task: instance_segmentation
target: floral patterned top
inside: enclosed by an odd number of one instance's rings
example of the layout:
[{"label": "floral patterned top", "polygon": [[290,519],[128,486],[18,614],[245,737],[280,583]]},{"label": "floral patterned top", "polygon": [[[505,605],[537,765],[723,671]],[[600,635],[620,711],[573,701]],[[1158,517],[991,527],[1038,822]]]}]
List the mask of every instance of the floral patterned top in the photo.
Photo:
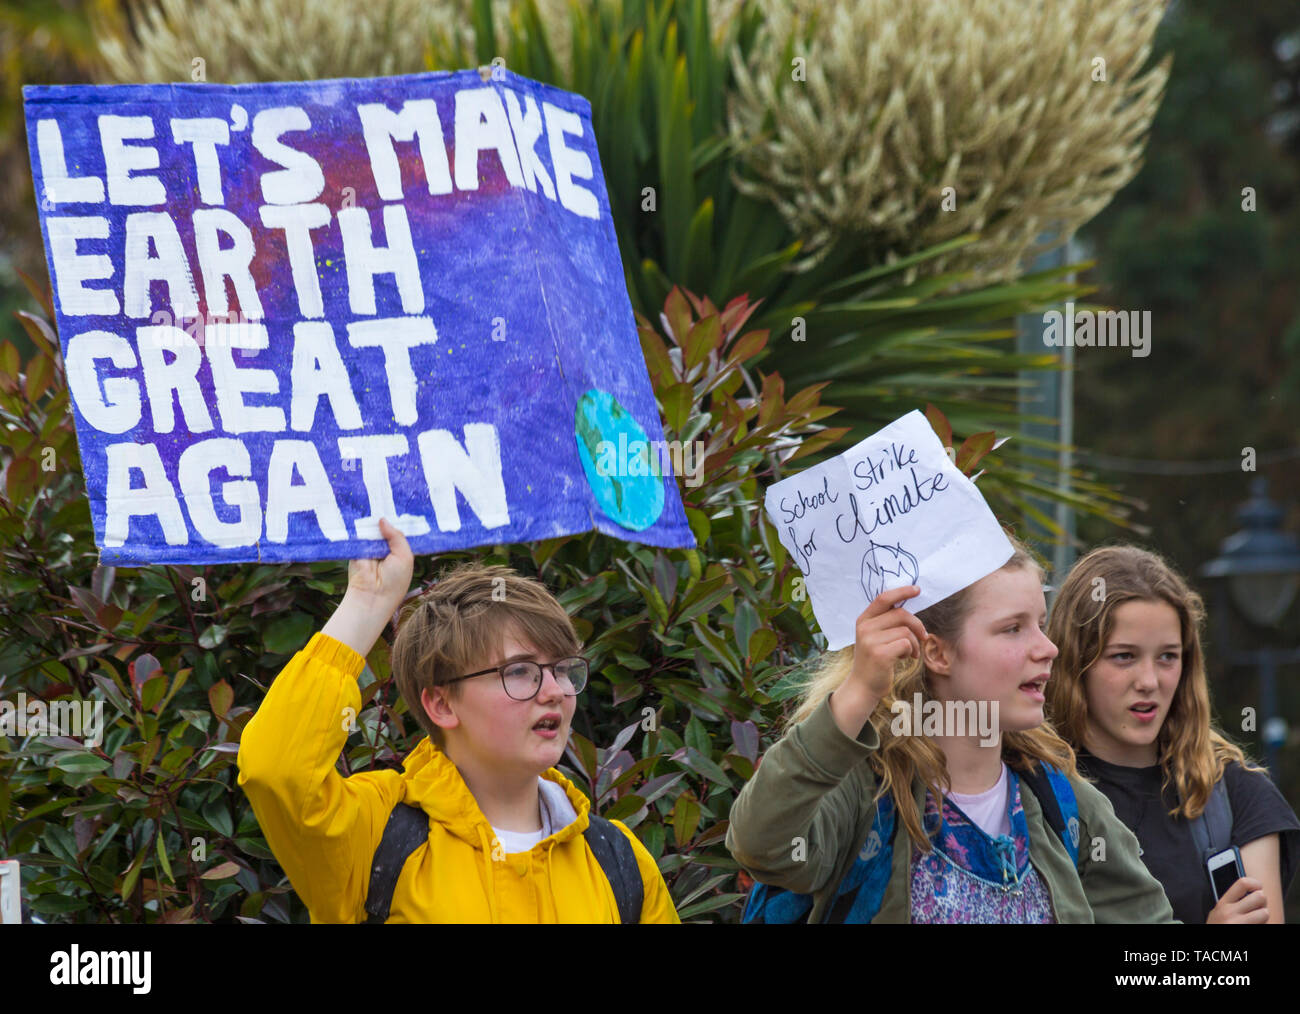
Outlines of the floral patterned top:
[{"label": "floral patterned top", "polygon": [[927,829],[940,824],[928,855],[913,846],[911,865],[911,922],[916,923],[1052,923],[1056,921],[1050,896],[1030,862],[1028,827],[1021,802],[1019,777],[1009,769],[1008,804],[1011,834],[993,838],[967,818],[956,804],[944,796],[941,807],[927,791],[924,819]]}]

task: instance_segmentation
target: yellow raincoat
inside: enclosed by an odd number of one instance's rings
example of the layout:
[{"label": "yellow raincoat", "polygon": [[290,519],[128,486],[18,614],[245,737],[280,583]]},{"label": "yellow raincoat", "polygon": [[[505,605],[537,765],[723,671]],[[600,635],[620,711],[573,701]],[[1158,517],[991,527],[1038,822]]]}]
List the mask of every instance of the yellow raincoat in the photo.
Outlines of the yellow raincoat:
[{"label": "yellow raincoat", "polygon": [[[404,761],[404,771],[384,770],[341,776],[334,766],[346,742],[349,719],[362,709],[357,679],[365,662],[351,647],[318,633],[277,677],[259,710],[243,731],[238,757],[239,779],[269,844],[316,923],[357,923],[363,921],[372,860],[390,813],[400,801],[422,808],[429,816],[429,839],[408,858],[396,885],[388,921],[414,923],[477,922],[510,923],[619,922],[617,905],[611,885],[583,837],[591,807],[585,795],[553,768],[541,775],[562,787],[578,818],[523,853],[505,854],[454,763],[426,737]],[[632,844],[645,887],[641,923],[680,922],[656,862],[627,827],[615,822]]]}]

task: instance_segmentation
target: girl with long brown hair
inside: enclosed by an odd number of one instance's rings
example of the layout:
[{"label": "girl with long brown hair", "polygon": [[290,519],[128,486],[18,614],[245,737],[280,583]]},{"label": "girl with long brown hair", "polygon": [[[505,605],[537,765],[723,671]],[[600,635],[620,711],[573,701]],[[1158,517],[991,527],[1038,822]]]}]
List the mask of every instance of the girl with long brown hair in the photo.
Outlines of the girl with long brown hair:
[{"label": "girl with long brown hair", "polygon": [[[1163,558],[1135,546],[1100,547],[1078,561],[1063,583],[1053,607],[1048,633],[1060,649],[1048,687],[1048,713],[1059,732],[1078,752],[1079,767],[1111,801],[1117,815],[1138,836],[1145,865],[1162,883],[1178,918],[1186,922],[1284,922],[1283,897],[1300,855],[1300,821],[1262,769],[1249,764],[1241,750],[1213,726],[1200,632],[1205,616],[1201,599]],[[1217,901],[1206,866],[1206,854],[1238,846],[1244,873]]]},{"label": "girl with long brown hair", "polygon": [[[1172,913],[1161,889],[1138,860],[1136,843],[1098,792],[1076,775],[1071,748],[1043,722],[1044,688],[1056,650],[1045,634],[1046,611],[1040,569],[1019,545],[1003,567],[913,616],[897,606],[920,591],[914,587],[885,591],[859,616],[854,646],[825,656],[783,738],[771,748],[733,806],[726,844],[744,868],[766,887],[812,898],[809,920],[908,922],[1018,922],[1171,921]],[[1044,765],[1068,783],[1065,811],[1076,815],[1066,837],[1053,832],[1047,812],[1062,805],[1055,789],[1022,790],[1022,784],[1047,784]],[[861,882],[876,894],[866,907],[841,891],[841,885]],[[993,729],[951,720],[973,712],[993,715]],[[879,835],[881,810],[898,817]],[[1098,839],[1109,843],[1101,861],[1092,848]],[[877,864],[864,873],[858,862]]]}]

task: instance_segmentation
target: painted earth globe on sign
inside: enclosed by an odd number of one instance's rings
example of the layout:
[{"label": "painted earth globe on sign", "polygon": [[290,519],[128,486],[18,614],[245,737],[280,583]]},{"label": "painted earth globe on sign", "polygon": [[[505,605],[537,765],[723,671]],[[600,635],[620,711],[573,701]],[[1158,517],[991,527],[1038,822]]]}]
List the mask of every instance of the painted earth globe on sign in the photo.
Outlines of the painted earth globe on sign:
[{"label": "painted earth globe on sign", "polygon": [[651,454],[651,444],[644,430],[611,393],[593,389],[586,392],[578,401],[575,412],[575,433],[580,458],[589,484],[601,509],[619,525],[634,531],[644,530],[654,524],[664,509],[665,501],[662,474]]}]

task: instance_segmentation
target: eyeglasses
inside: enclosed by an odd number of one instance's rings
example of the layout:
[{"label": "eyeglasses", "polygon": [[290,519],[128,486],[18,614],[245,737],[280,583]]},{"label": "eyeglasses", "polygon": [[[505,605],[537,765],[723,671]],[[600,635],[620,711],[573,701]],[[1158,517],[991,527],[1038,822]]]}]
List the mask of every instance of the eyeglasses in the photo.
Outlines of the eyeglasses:
[{"label": "eyeglasses", "polygon": [[550,669],[563,694],[567,696],[576,696],[585,688],[588,676],[588,663],[586,659],[575,656],[544,665],[530,660],[515,661],[449,680],[444,685],[492,673],[500,674],[505,693],[514,700],[527,701],[536,697],[542,685],[544,669]]}]

